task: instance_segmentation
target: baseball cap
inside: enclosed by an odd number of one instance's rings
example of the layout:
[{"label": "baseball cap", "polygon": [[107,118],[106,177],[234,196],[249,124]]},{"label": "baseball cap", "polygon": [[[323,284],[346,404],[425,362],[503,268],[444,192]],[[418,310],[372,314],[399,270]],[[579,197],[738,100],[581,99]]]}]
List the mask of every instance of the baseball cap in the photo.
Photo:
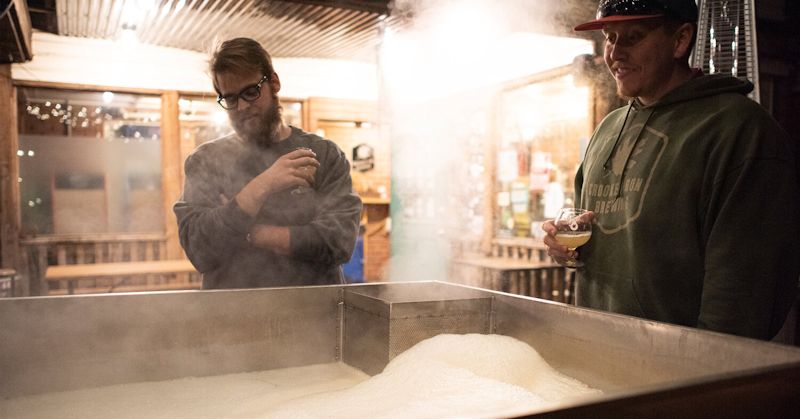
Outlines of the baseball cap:
[{"label": "baseball cap", "polygon": [[698,18],[698,10],[695,0],[600,0],[595,20],[575,26],[574,31],[601,30],[606,23],[650,19],[662,17],[667,17],[689,22],[696,22]]}]

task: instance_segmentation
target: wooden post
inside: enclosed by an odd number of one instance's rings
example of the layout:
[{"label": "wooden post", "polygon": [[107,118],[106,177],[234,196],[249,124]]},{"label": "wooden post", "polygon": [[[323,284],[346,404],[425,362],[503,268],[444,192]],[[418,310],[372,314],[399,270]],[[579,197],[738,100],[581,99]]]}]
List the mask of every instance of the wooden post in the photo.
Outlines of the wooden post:
[{"label": "wooden post", "polygon": [[[0,267],[13,269],[17,271],[17,280],[28,277],[20,275],[22,271],[19,265],[20,258],[19,233],[21,228],[19,199],[20,199],[18,178],[19,170],[17,155],[18,141],[17,101],[16,89],[11,80],[11,64],[1,64],[0,69]],[[28,284],[18,283],[15,293],[23,295],[28,294]]]},{"label": "wooden post", "polygon": [[175,91],[167,91],[162,94],[161,145],[162,194],[165,227],[166,245],[166,258],[171,259],[183,258],[178,236],[177,221],[172,209],[173,205],[179,198],[182,190],[183,180],[180,143],[179,100],[179,93]]},{"label": "wooden post", "polygon": [[[490,128],[489,134],[484,140],[483,146],[485,161],[484,180],[486,183],[482,199],[483,226],[480,243],[480,252],[484,255],[490,255],[492,252],[492,240],[495,234],[496,222],[495,220],[500,218],[496,208],[497,202],[497,155],[499,148],[498,143],[501,136],[500,119],[500,115],[493,115],[489,123]],[[502,93],[493,95],[491,109],[499,109],[502,99]]]}]

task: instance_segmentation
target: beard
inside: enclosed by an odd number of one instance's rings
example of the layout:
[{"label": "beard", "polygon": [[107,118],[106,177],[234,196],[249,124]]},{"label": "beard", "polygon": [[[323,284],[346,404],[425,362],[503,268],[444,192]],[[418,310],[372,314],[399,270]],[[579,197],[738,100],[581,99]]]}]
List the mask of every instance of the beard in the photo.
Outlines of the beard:
[{"label": "beard", "polygon": [[[267,147],[279,141],[280,129],[282,120],[281,113],[282,109],[276,94],[271,93],[272,99],[272,103],[269,108],[259,114],[255,115],[243,114],[230,118],[231,124],[238,135],[247,141],[263,147]],[[254,107],[249,109],[256,110]]]}]

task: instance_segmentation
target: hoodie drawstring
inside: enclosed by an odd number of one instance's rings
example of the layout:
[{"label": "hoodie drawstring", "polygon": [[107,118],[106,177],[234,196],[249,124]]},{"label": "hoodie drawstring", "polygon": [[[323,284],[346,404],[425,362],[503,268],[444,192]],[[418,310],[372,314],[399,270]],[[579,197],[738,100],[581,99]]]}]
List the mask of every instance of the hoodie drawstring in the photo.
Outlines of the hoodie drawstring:
[{"label": "hoodie drawstring", "polygon": [[[634,139],[633,145],[629,148],[620,172],[620,178],[617,190],[616,198],[620,198],[622,196],[625,173],[626,168],[631,156],[637,145],[642,133],[654,111],[652,110],[648,113],[646,118]],[[603,165],[603,168],[608,171],[610,169],[609,165],[614,155],[628,119],[634,103],[632,100],[630,103],[622,126],[615,141],[614,145],[611,149],[607,158]]]},{"label": "hoodie drawstring", "polygon": [[627,110],[624,120],[614,144],[610,150],[606,160],[603,164],[603,168],[607,171],[610,170],[609,165],[611,159],[617,146],[623,132],[632,108],[633,101],[631,101]]}]

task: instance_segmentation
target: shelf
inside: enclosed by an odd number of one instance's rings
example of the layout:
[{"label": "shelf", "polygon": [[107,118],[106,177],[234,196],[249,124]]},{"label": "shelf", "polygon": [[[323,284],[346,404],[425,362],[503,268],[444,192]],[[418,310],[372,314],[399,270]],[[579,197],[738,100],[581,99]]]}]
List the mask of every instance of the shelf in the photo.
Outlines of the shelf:
[{"label": "shelf", "polygon": [[361,197],[362,203],[365,205],[388,205],[390,204],[390,200],[386,198],[374,197]]}]

